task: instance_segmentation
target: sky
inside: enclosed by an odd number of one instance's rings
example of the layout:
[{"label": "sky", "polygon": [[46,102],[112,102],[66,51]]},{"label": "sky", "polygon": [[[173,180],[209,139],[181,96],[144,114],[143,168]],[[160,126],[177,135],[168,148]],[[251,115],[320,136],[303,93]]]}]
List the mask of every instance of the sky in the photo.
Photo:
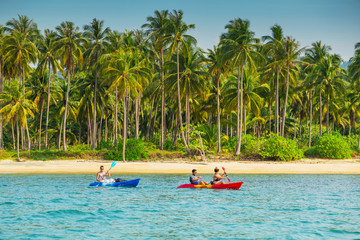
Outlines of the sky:
[{"label": "sky", "polygon": [[146,22],[146,17],[153,16],[154,10],[175,9],[184,11],[184,19],[187,24],[195,24],[196,28],[188,33],[197,39],[198,46],[206,50],[211,48],[219,42],[219,36],[225,32],[224,26],[231,20],[238,18],[250,20],[250,29],[259,37],[271,34],[270,27],[278,23],[283,29],[284,35],[292,37],[299,41],[302,47],[310,47],[313,42],[320,41],[332,47],[332,53],[337,53],[346,61],[353,56],[355,43],[360,42],[360,0],[129,0],[97,0],[63,0],[59,1],[49,0],[0,0],[0,24],[5,25],[7,21],[20,15],[26,15],[37,23],[40,30],[53,29],[63,21],[72,21],[82,29],[85,24],[89,24],[93,18],[104,20],[105,25],[114,30],[120,31],[138,29]]}]

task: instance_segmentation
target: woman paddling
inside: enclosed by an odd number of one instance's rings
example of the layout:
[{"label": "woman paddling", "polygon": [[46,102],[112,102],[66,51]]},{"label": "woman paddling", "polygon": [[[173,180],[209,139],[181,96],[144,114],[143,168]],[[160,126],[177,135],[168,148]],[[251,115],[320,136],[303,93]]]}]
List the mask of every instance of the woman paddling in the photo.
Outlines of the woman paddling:
[{"label": "woman paddling", "polygon": [[224,177],[225,173],[225,171],[221,176],[219,173],[219,169],[216,167],[214,170],[215,173],[214,174],[212,183],[213,185],[218,184],[228,184],[220,180],[225,179],[229,178],[228,177]]}]

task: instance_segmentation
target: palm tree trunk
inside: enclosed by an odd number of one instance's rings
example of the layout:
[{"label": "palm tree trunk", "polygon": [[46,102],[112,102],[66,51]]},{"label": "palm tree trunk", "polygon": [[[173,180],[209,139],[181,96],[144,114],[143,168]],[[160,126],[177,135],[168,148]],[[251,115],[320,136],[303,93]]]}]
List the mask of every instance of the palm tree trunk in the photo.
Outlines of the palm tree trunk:
[{"label": "palm tree trunk", "polygon": [[62,119],[60,123],[60,130],[58,138],[58,149],[60,149],[61,143],[61,135],[63,128],[64,119],[64,115],[63,113]]},{"label": "palm tree trunk", "polygon": [[117,113],[118,107],[118,89],[116,86],[115,95],[115,107],[114,126],[115,130],[114,137],[114,145],[117,146],[118,140],[117,138],[118,134],[118,122],[117,124],[118,118],[118,111]]},{"label": "palm tree trunk", "polygon": [[226,136],[229,136],[229,123],[228,125],[229,119],[229,115],[227,115],[226,120],[227,118],[226,129]]},{"label": "palm tree trunk", "polygon": [[321,88],[319,91],[319,112],[320,120],[319,118],[320,124],[320,136],[322,136],[322,101]]},{"label": "palm tree trunk", "polygon": [[182,122],[181,105],[180,89],[180,85],[179,80],[180,82],[179,75],[179,42],[177,42],[177,91],[178,103],[179,117],[180,129],[183,142],[185,147],[188,154],[189,155],[190,155],[190,151],[188,147],[187,142],[185,138],[184,131],[182,129]]},{"label": "palm tree trunk", "polygon": [[230,111],[230,138],[234,137],[233,136],[233,132],[232,119],[232,114]]},{"label": "palm tree trunk", "polygon": [[[221,151],[221,130],[220,113],[220,88],[219,84],[220,80],[220,75],[218,72],[216,76],[217,90],[217,116],[218,134],[218,146],[217,153],[220,153]],[[228,127],[227,130],[228,132]]]},{"label": "palm tree trunk", "polygon": [[127,94],[125,94],[125,96],[123,98],[123,154],[122,159],[125,163],[125,157],[126,143],[127,127],[127,114],[126,97]]},{"label": "palm tree trunk", "polygon": [[136,114],[135,119],[135,138],[138,139],[139,137],[139,108],[140,98],[140,94],[139,96],[135,101],[135,116]]},{"label": "palm tree trunk", "polygon": [[[28,151],[32,150],[31,149],[31,142],[29,133],[28,124],[26,126],[27,137],[28,139]],[[26,122],[27,124],[27,119]]]},{"label": "palm tree trunk", "polygon": [[39,125],[39,141],[38,139],[39,143],[39,150],[41,150],[41,137],[42,121],[43,112],[44,104],[44,99],[42,99],[41,102],[40,118]]},{"label": "palm tree trunk", "polygon": [[47,103],[47,108],[46,119],[45,136],[45,149],[49,148],[48,147],[48,128],[49,112],[50,96],[51,92],[50,91],[51,72],[50,65],[50,60],[49,62],[49,75],[48,82]]},{"label": "palm tree trunk", "polygon": [[164,80],[164,73],[163,68],[164,60],[163,51],[163,47],[161,47],[161,82],[162,86],[161,101],[161,140],[160,149],[163,150],[164,138],[164,132],[165,114],[165,97]]},{"label": "palm tree trunk", "polygon": [[[3,81],[2,64],[2,55],[0,55],[0,94],[4,93],[3,92]],[[3,130],[2,115],[0,115],[0,150],[4,149],[3,148]],[[1,105],[0,107],[2,107]]]},{"label": "palm tree trunk", "polygon": [[14,121],[16,121],[17,129],[17,142],[16,146],[17,154],[17,160],[20,161],[19,148],[19,129],[18,116],[16,116],[16,120]]},{"label": "palm tree trunk", "polygon": [[282,121],[281,136],[285,137],[284,136],[285,122],[285,121],[287,106],[288,95],[289,87],[289,62],[287,62],[287,69],[286,84],[286,88],[284,104],[283,114]]},{"label": "palm tree trunk", "polygon": [[189,116],[189,97],[187,92],[185,95],[185,116],[186,120],[185,118],[186,123],[185,136],[187,143],[188,145],[189,143],[189,118],[188,120]]},{"label": "palm tree trunk", "polygon": [[276,72],[276,85],[275,102],[275,133],[278,134],[279,132],[279,67],[277,67]]},{"label": "palm tree trunk", "polygon": [[269,96],[268,104],[269,118],[269,136],[271,133],[271,99]]},{"label": "palm tree trunk", "polygon": [[108,113],[108,108],[106,108],[105,113],[105,131],[104,135],[105,133],[104,140],[107,141],[108,139],[108,116],[107,111]]},{"label": "palm tree trunk", "polygon": [[296,137],[296,120],[295,122],[296,119],[294,115],[294,133],[293,136],[294,134],[293,139],[294,141]]},{"label": "palm tree trunk", "polygon": [[172,146],[176,146],[177,136],[178,125],[177,116],[175,116],[175,120],[173,132],[173,138],[172,142],[173,142]]},{"label": "palm tree trunk", "polygon": [[[154,117],[153,128],[151,129],[150,136],[150,141],[154,140],[153,139],[153,135],[154,135],[153,133],[156,128],[156,120],[158,108],[158,105],[156,104],[154,115]],[[155,140],[156,142],[156,139]]]},{"label": "palm tree trunk", "polygon": [[102,101],[101,113],[100,118],[100,124],[98,134],[98,143],[101,141],[102,137],[102,125],[103,121],[104,107],[104,101]]},{"label": "palm tree trunk", "polygon": [[244,98],[243,102],[244,100],[244,106],[243,107],[244,111],[243,109],[244,115],[244,133],[246,136],[247,132],[246,134],[247,130],[246,119],[246,101]]},{"label": "palm tree trunk", "polygon": [[329,136],[329,111],[330,113],[329,104],[329,90],[327,90],[327,97],[326,102],[327,106],[327,110],[326,123],[327,133]]},{"label": "palm tree trunk", "polygon": [[148,126],[146,135],[145,140],[146,141],[150,140],[149,139],[150,132],[151,126],[152,112],[153,110],[154,100],[153,98],[150,108],[148,122]]},{"label": "palm tree trunk", "polygon": [[14,130],[14,125],[12,122],[11,126],[12,130],[13,145],[13,150],[17,149],[16,148],[16,142]]},{"label": "palm tree trunk", "polygon": [[[239,65],[238,72],[238,83],[237,102],[237,141],[236,154],[237,156],[240,155],[241,142],[242,132],[242,123],[243,117],[242,119],[243,113],[243,70],[243,66],[241,65]],[[239,114],[240,111],[240,116]],[[240,126],[239,124],[240,121]]]},{"label": "palm tree trunk", "polygon": [[95,150],[97,142],[96,138],[97,134],[96,135],[97,130],[96,129],[97,125],[96,116],[97,104],[96,106],[97,100],[97,81],[98,75],[97,70],[95,74],[94,92],[93,102],[94,106],[93,120],[92,141],[92,146],[91,146],[93,151]]},{"label": "palm tree trunk", "polygon": [[309,139],[308,146],[311,147],[311,135],[312,119],[312,90],[310,90],[309,102],[310,106],[310,115],[309,130]]},{"label": "palm tree trunk", "polygon": [[63,134],[63,150],[65,151],[67,150],[66,139],[66,123],[67,119],[68,105],[69,98],[70,82],[70,71],[68,68],[68,75],[67,84],[67,88],[65,100],[65,109],[64,113]]},{"label": "palm tree trunk", "polygon": [[88,138],[88,144],[92,144],[92,133],[93,135],[91,124],[90,111],[89,104],[87,101],[87,107],[88,111],[87,109],[88,117],[88,133],[89,131]]},{"label": "palm tree trunk", "polygon": [[358,147],[360,150],[360,126],[359,129],[359,134]]},{"label": "palm tree trunk", "polygon": [[350,112],[350,120],[349,131],[348,136],[351,136],[351,133],[353,121],[353,113],[351,109]]},{"label": "palm tree trunk", "polygon": [[79,123],[79,131],[78,140],[78,144],[81,144],[81,120]]}]

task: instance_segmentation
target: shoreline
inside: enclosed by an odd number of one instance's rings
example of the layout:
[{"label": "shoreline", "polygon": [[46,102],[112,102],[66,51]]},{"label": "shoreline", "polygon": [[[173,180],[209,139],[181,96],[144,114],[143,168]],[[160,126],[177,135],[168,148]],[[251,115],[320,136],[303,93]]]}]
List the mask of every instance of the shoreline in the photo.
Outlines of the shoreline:
[{"label": "shoreline", "polygon": [[[191,174],[191,169],[196,168],[200,174],[212,174],[215,167],[225,167],[228,174],[360,174],[360,159],[333,160],[325,159],[303,159],[290,162],[260,161],[218,161],[196,162],[176,160],[172,161],[136,162],[124,162],[118,161],[116,166],[111,171],[112,174]],[[62,160],[40,161],[28,161],[18,162],[10,160],[0,160],[0,174],[94,174],[98,172],[100,165],[104,165],[106,171],[110,166],[113,161],[97,160]]]}]

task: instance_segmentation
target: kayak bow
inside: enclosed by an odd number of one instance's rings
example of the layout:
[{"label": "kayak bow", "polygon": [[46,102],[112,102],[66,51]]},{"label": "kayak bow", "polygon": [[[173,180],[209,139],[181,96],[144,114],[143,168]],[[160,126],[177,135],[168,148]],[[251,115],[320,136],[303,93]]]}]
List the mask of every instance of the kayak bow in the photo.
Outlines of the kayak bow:
[{"label": "kayak bow", "polygon": [[244,182],[237,182],[233,183],[224,184],[206,185],[202,185],[188,184],[184,184],[177,187],[178,188],[200,188],[217,189],[231,189],[236,190],[240,189],[240,188],[243,183]]},{"label": "kayak bow", "polygon": [[117,182],[109,183],[95,182],[90,184],[89,186],[101,186],[118,187],[135,187],[139,184],[140,178],[136,179],[127,181]]}]

